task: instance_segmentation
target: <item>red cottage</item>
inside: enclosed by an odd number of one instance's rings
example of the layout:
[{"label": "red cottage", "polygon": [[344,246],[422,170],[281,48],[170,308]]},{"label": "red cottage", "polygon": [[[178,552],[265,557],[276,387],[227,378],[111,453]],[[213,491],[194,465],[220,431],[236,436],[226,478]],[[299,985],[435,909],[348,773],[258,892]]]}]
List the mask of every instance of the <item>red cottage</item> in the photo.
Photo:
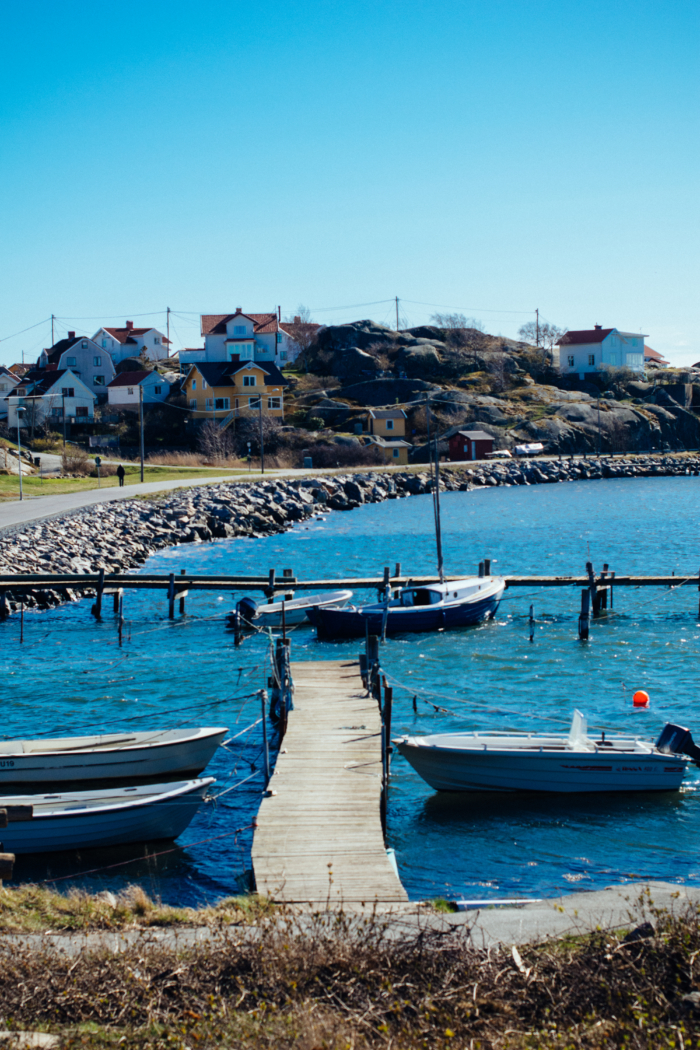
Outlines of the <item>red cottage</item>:
[{"label": "red cottage", "polygon": [[449,438],[449,457],[450,461],[476,460],[485,458],[486,454],[493,451],[494,439],[488,434],[483,431],[460,430]]}]

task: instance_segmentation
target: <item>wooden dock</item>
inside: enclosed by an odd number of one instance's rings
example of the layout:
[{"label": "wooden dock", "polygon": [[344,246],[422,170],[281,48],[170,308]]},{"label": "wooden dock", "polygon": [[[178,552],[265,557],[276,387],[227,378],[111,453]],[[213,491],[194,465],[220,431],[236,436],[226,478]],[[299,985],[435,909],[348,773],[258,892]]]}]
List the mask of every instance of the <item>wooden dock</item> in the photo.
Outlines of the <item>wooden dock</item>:
[{"label": "wooden dock", "polygon": [[381,720],[377,701],[366,693],[357,662],[329,661],[293,663],[294,703],[267,796],[262,801],[254,835],[252,858],[257,892],[279,902],[306,902],[318,905],[399,904],[409,899],[386,853],[380,817],[382,778]]}]

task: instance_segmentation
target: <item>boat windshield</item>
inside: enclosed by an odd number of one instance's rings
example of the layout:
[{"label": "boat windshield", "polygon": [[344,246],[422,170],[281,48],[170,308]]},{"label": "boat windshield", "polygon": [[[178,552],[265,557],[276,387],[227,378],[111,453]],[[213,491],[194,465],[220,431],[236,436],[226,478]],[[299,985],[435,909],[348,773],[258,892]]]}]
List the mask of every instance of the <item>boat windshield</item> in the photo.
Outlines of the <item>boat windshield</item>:
[{"label": "boat windshield", "polygon": [[401,593],[401,599],[400,604],[405,607],[422,606],[426,606],[439,603],[444,598],[440,591],[435,591],[424,588],[404,590]]}]

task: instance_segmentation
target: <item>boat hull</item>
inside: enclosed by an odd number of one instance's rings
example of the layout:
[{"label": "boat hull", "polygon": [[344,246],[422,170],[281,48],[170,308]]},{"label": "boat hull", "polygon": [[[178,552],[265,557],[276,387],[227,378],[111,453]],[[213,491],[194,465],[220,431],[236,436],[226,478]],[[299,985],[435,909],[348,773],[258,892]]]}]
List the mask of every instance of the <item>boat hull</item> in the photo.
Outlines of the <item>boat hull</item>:
[{"label": "boat hull", "polygon": [[95,797],[95,792],[64,793],[51,799],[44,795],[19,796],[8,799],[0,796],[0,806],[23,804],[34,806],[35,815],[29,820],[10,821],[1,833],[4,850],[18,855],[104,847],[176,838],[186,829],[196,813],[213,778],[205,778],[185,783],[159,786],[162,790],[161,794],[136,795],[130,800],[124,790],[117,792],[102,805],[91,805],[86,801],[88,796]]},{"label": "boat hull", "polygon": [[18,742],[19,746],[40,746],[41,750],[19,750],[9,740],[0,745],[0,792],[26,791],[38,785],[43,792],[55,787],[69,791],[71,786],[85,784],[107,787],[111,784],[129,784],[194,778],[205,769],[226,733],[227,729],[218,727],[189,733],[184,731],[125,734],[79,738],[60,740]]},{"label": "boat hull", "polygon": [[405,740],[396,741],[398,750],[420,776],[435,790],[446,792],[487,791],[510,792],[593,793],[627,791],[668,791],[680,788],[688,763],[674,755],[648,754],[611,754],[602,752],[522,753],[437,748],[414,745]]},{"label": "boat hull", "polygon": [[[495,616],[500,602],[502,590],[492,595],[460,604],[449,605],[423,606],[410,608],[390,607],[386,617],[386,633],[390,635],[448,630],[475,625]],[[366,633],[379,635],[383,632],[384,611],[375,607],[370,612],[357,609],[315,608],[309,611],[309,618],[316,628],[319,638],[331,639],[364,637]]]}]

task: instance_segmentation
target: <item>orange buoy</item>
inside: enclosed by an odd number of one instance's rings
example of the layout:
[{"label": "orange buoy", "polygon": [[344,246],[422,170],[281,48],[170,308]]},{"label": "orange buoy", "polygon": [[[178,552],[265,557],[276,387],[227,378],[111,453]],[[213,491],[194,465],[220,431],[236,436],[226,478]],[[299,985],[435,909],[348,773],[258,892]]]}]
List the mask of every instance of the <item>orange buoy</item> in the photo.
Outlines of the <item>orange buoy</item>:
[{"label": "orange buoy", "polygon": [[633,696],[633,706],[639,708],[648,708],[650,700],[648,693],[642,690],[637,690]]}]

